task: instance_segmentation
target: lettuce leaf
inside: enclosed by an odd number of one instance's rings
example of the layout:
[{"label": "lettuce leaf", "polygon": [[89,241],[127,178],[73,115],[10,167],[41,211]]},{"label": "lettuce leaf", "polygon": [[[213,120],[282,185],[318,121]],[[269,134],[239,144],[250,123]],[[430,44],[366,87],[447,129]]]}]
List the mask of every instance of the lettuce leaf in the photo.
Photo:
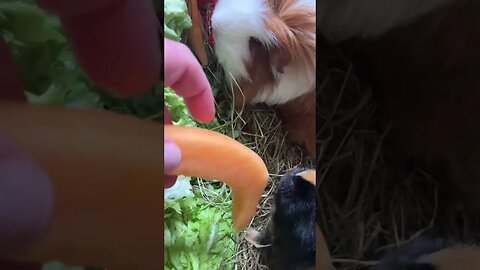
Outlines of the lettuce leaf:
[{"label": "lettuce leaf", "polygon": [[[127,99],[113,98],[88,79],[77,63],[66,41],[57,18],[38,8],[33,0],[5,0],[0,2],[0,25],[3,37],[11,49],[15,64],[22,80],[28,100],[32,103],[56,106],[85,107],[110,110],[122,113],[151,118],[163,122],[162,106],[165,102],[173,117],[175,124],[181,125],[200,126],[209,128],[218,127],[219,123],[215,120],[207,125],[201,125],[190,116],[182,98],[176,95],[171,89],[163,88],[163,83],[159,82],[154,89],[138,97]],[[212,182],[205,185],[203,192],[198,184],[190,185],[199,179],[180,178],[175,190],[166,190],[165,209],[165,269],[233,269],[233,263],[229,263],[235,252],[235,233],[232,225],[230,193],[228,187],[222,183]],[[185,0],[166,0],[164,12],[165,16],[165,36],[178,41],[184,30],[191,27],[191,20],[187,13]],[[44,265],[43,270],[69,270],[86,268],[70,268],[58,262],[52,262]]]},{"label": "lettuce leaf", "polygon": [[177,125],[186,126],[197,126],[197,123],[190,114],[186,106],[183,97],[179,96],[170,88],[164,88],[164,92],[165,106],[167,107],[170,116],[172,120],[173,124]]},{"label": "lettuce leaf", "polygon": [[[226,186],[222,185],[219,189],[211,186],[207,189],[217,195],[217,202],[212,202],[202,196],[198,186],[193,186],[193,193],[188,191],[184,194],[171,199],[166,199],[164,205],[165,212],[164,231],[164,269],[171,270],[175,269],[198,270],[233,269],[233,264],[229,262],[235,252],[235,244],[231,213],[231,200],[224,201],[225,197],[229,197]],[[187,181],[189,180],[180,178],[179,181]]]},{"label": "lettuce leaf", "polygon": [[[165,212],[164,227],[164,270],[200,270],[233,269],[234,265],[231,260],[234,256],[236,247],[235,234],[232,222],[230,189],[223,183],[179,176],[175,185],[171,188],[165,190],[165,199],[164,208]],[[202,124],[194,120],[187,108],[182,97],[178,96],[171,88],[164,88],[164,94],[165,104],[175,125],[196,126],[210,129],[219,127],[220,123],[217,118],[207,124]],[[191,180],[196,184],[190,185]]]},{"label": "lettuce leaf", "polygon": [[177,41],[181,41],[181,36],[184,30],[189,28],[193,25],[190,17],[188,14],[187,6],[185,0],[164,0],[164,35],[168,38]]},{"label": "lettuce leaf", "polygon": [[8,0],[0,2],[0,27],[3,31],[3,37],[11,49],[15,65],[22,81],[28,101],[32,103],[45,105],[105,109],[127,114],[132,114],[142,118],[157,115],[156,120],[163,121],[163,115],[159,115],[162,111],[164,101],[162,83],[161,81],[151,90],[137,97],[126,99],[114,98],[88,78],[78,64],[68,44],[60,25],[58,18],[40,9],[33,0]]},{"label": "lettuce leaf", "polygon": [[47,13],[38,7],[33,1],[24,0],[22,1],[5,1],[0,4],[0,27],[3,31],[3,37],[9,46],[18,72],[22,81],[28,99],[31,103],[62,106],[101,108],[100,90],[91,83],[78,66],[62,32],[58,18]]},{"label": "lettuce leaf", "polygon": [[[204,183],[209,194],[208,196],[201,191],[200,185],[191,185],[190,182],[199,179],[179,176],[175,185],[165,191],[165,199],[164,208],[165,212],[164,229],[164,269],[169,270],[198,270],[233,269],[233,263],[228,261],[235,255],[235,233],[233,227],[231,213],[231,199],[229,189],[225,184],[216,182]],[[175,125],[199,126],[205,127],[205,125],[197,123],[188,112],[183,98],[175,94],[173,90],[169,88],[164,89],[165,104],[170,112],[171,119]],[[218,120],[216,119],[208,125],[218,126]]]}]

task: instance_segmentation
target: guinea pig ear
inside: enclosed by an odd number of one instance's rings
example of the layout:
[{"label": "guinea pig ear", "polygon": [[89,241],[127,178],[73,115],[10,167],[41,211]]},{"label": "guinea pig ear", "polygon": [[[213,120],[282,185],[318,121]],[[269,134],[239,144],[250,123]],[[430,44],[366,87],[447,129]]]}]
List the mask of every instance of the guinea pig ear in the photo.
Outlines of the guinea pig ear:
[{"label": "guinea pig ear", "polygon": [[266,30],[271,33],[274,38],[276,47],[282,57],[280,63],[287,64],[291,61],[306,63],[308,65],[314,65],[315,60],[316,42],[315,34],[316,32],[316,17],[315,8],[301,5],[297,5],[297,1],[291,0],[269,0],[268,2],[270,7],[266,22]]},{"label": "guinea pig ear", "polygon": [[308,182],[315,186],[316,186],[316,170],[307,170],[296,174],[296,176],[299,176]]}]

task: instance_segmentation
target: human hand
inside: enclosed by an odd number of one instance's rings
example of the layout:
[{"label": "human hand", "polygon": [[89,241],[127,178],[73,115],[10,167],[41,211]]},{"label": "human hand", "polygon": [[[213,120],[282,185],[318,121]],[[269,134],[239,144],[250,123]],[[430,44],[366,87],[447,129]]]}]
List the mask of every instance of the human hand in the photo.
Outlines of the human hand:
[{"label": "human hand", "polygon": [[[80,65],[92,80],[115,95],[124,97],[133,96],[150,89],[159,80],[161,58],[156,18],[151,0],[85,0],[81,1],[61,0],[37,0],[39,6],[59,16],[68,40]],[[53,203],[52,187],[47,175],[24,153],[14,145],[0,138],[0,258],[32,241],[46,230],[52,213]],[[0,100],[25,100],[22,85],[14,69],[13,63],[7,47],[0,38]]]},{"label": "human hand", "polygon": [[[215,115],[214,99],[210,85],[200,65],[190,50],[184,44],[167,39],[164,39],[164,46],[165,86],[174,89],[176,93],[184,98],[186,105],[193,117],[202,122],[207,122],[212,120]],[[167,174],[180,164],[181,158],[181,151],[175,143],[167,138],[165,138],[164,153],[164,169]],[[173,186],[176,180],[176,176],[166,175],[164,176],[165,189]],[[172,123],[165,107],[164,114],[165,123]]]}]

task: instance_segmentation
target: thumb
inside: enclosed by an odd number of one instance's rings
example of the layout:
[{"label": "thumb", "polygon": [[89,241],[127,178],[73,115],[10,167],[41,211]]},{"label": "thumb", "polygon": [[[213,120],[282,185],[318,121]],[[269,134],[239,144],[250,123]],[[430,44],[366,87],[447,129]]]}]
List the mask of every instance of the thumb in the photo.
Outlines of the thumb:
[{"label": "thumb", "polygon": [[[164,170],[167,174],[169,173],[178,166],[179,166],[181,159],[181,152],[178,146],[171,140],[167,138],[165,138],[164,143]],[[165,188],[168,188],[174,185],[176,180],[176,176],[166,175],[165,174],[164,180],[164,184]]]},{"label": "thumb", "polygon": [[164,141],[164,167],[165,171],[167,174],[169,173],[178,166],[179,166],[181,159],[181,152],[179,147],[171,140],[169,138],[165,138]]},{"label": "thumb", "polygon": [[[178,146],[171,140],[165,137],[164,142],[164,172],[168,174],[180,164],[181,158],[181,152]],[[177,177],[172,175],[164,175],[164,188],[170,188],[175,184]],[[172,121],[168,113],[166,106],[165,105],[164,112],[164,124],[172,124]]]},{"label": "thumb", "polygon": [[16,251],[16,250],[24,247],[42,235],[47,230],[53,210],[53,189],[50,180],[45,172],[31,159],[24,153],[12,144],[0,138],[0,258]]}]

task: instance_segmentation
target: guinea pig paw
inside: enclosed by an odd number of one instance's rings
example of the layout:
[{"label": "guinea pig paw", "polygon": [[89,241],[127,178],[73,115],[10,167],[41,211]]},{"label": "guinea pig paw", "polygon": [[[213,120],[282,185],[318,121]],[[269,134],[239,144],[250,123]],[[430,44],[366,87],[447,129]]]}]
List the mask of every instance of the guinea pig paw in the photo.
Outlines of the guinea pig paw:
[{"label": "guinea pig paw", "polygon": [[271,246],[271,244],[265,245],[260,244],[259,240],[261,235],[261,233],[256,230],[252,228],[248,228],[246,231],[245,239],[256,248],[263,248]]}]

